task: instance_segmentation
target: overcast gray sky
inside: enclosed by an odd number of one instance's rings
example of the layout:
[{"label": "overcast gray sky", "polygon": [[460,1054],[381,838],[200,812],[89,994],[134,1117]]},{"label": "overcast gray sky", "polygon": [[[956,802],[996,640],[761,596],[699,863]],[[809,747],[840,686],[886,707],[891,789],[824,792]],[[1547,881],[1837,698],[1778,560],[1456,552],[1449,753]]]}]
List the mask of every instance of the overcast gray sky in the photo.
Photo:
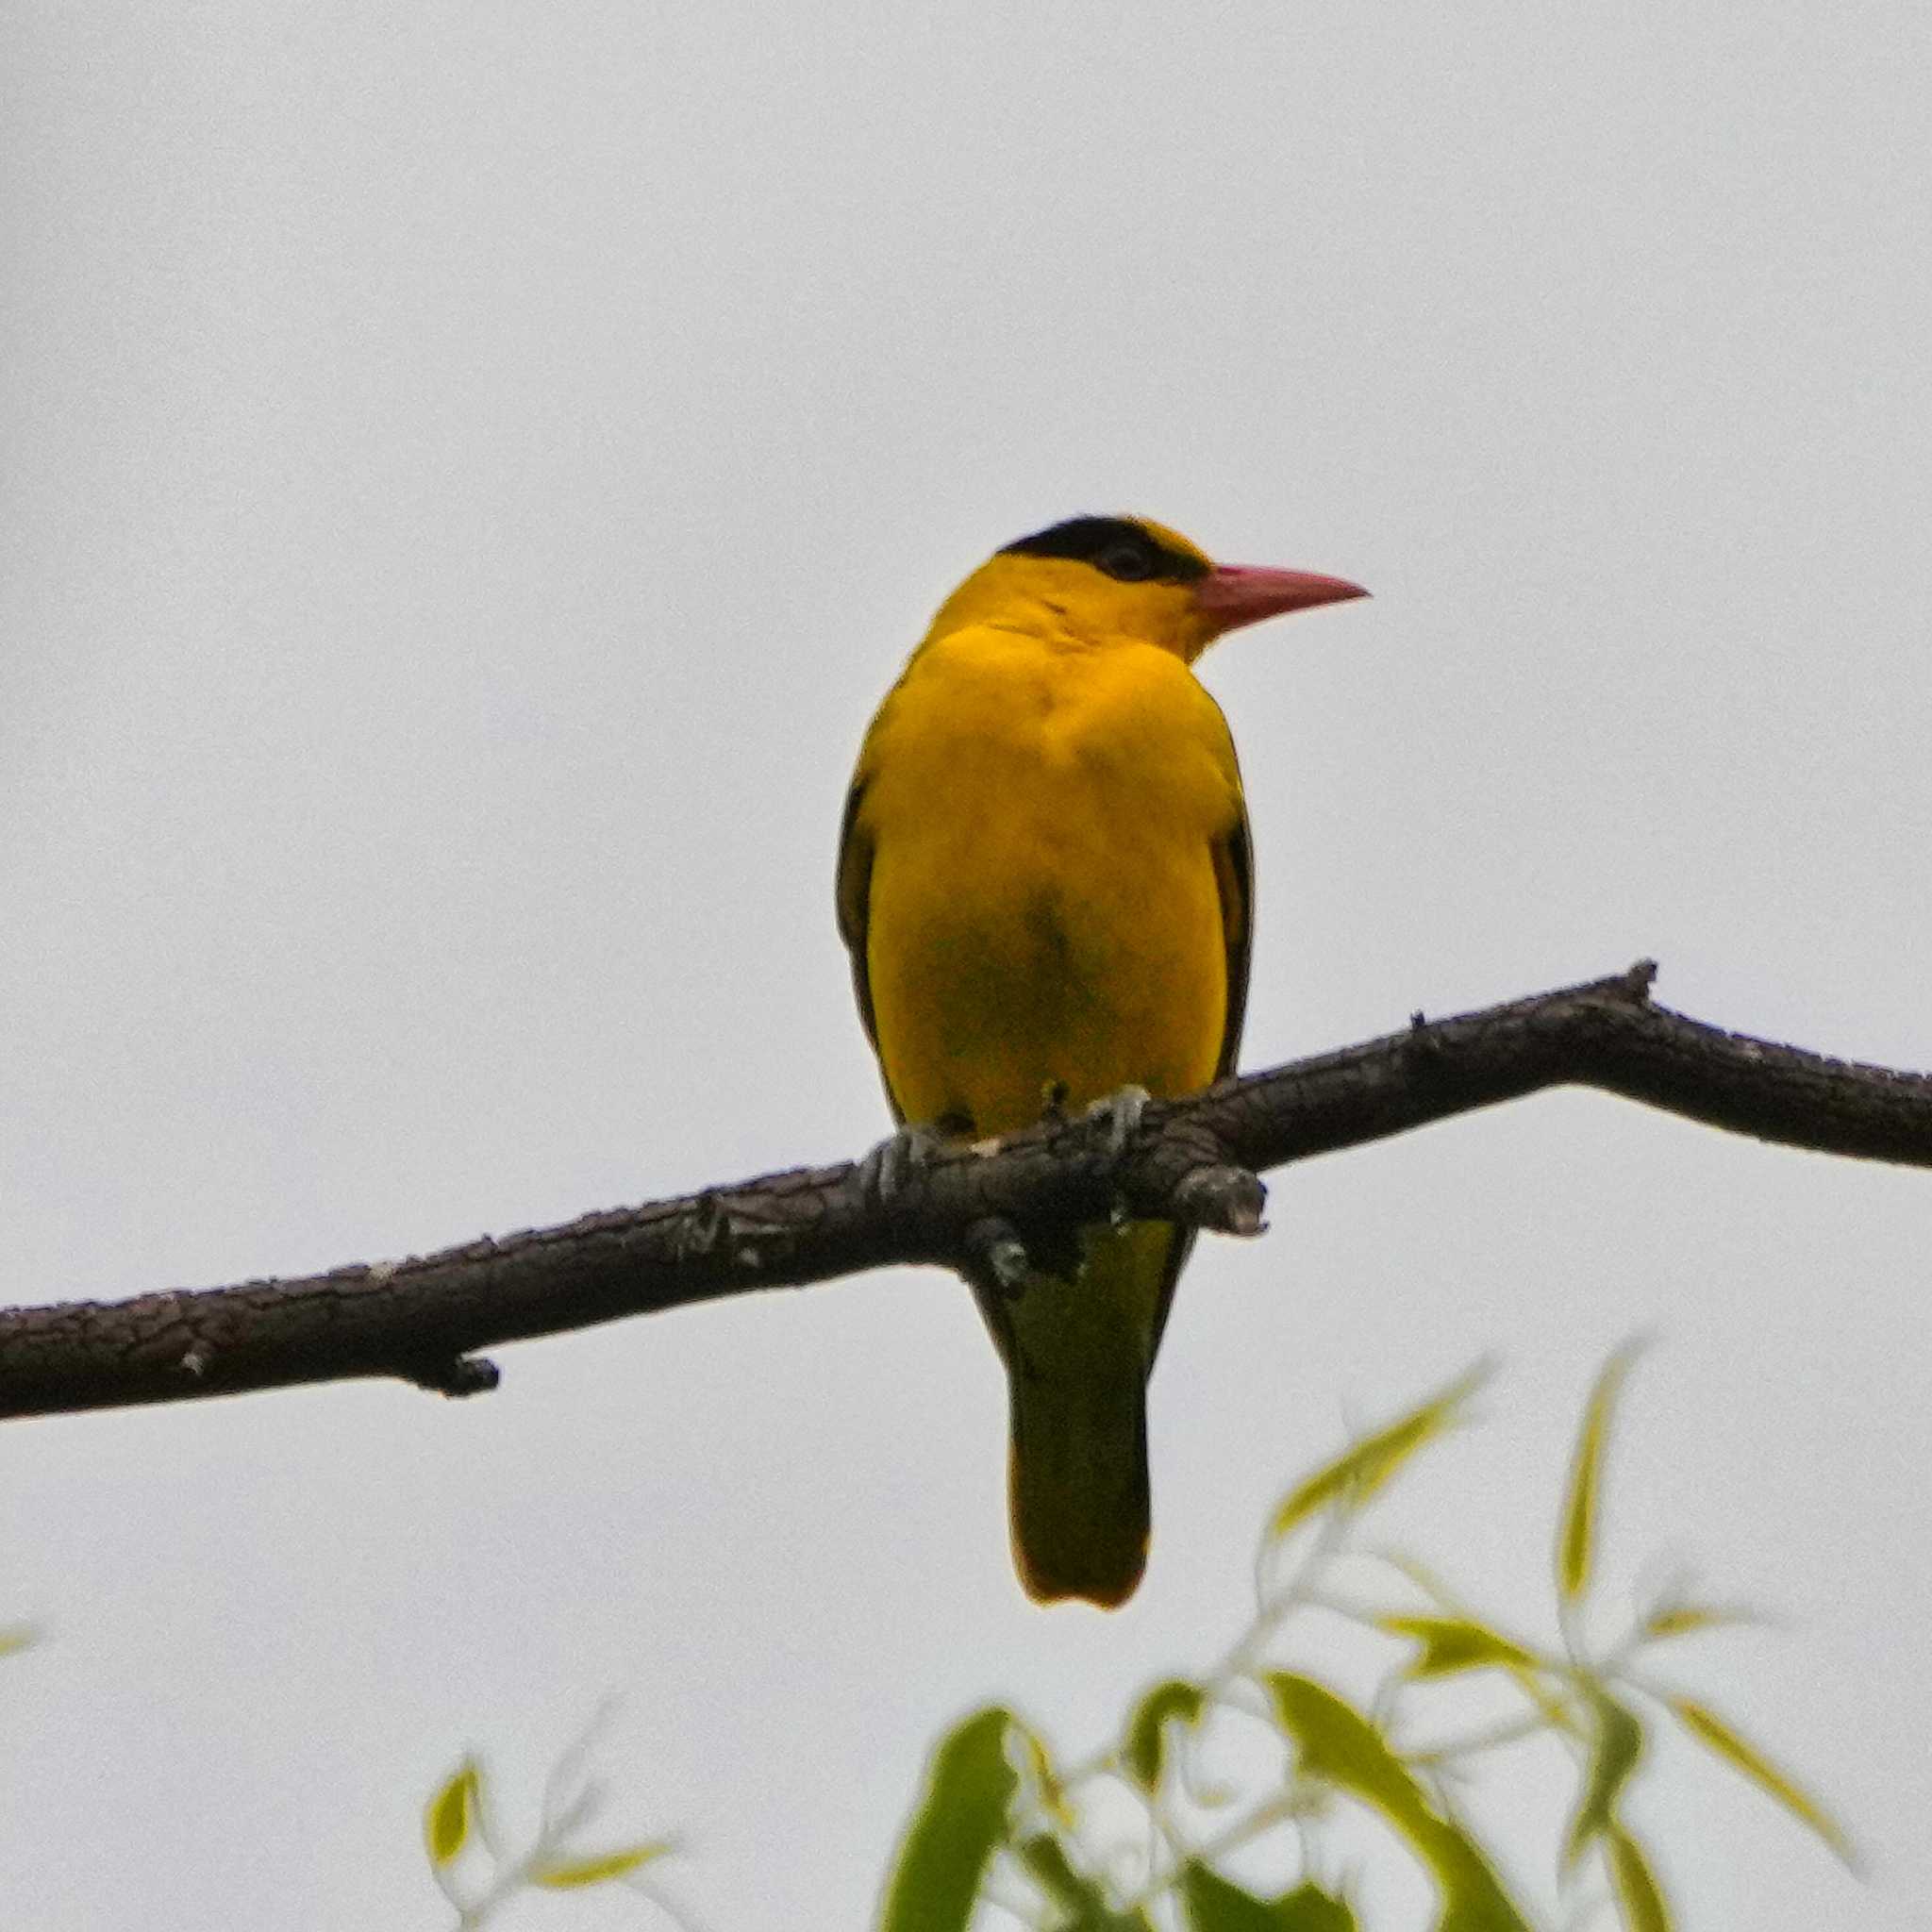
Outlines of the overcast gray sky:
[{"label": "overcast gray sky", "polygon": [[[1260,888],[1249,1065],[1657,957],[1663,1000],[1724,1024],[1900,1066],[1930,1064],[1932,25],[1907,5],[1620,6],[859,4],[12,5],[0,15],[2,656],[0,659],[0,1279],[8,1297],[113,1296],[395,1255],[865,1147],[887,1124],[830,918],[832,847],[851,758],[871,709],[944,590],[996,543],[1075,509],[1143,508],[1228,558],[1346,574],[1376,600],[1236,637],[1205,662],[1249,774]],[[1868,1891],[1742,1784],[1671,1741],[1638,1804],[1689,1925],[1917,1927],[1931,1888],[1926,1177],[1770,1150],[1598,1097],[1552,1096],[1277,1175],[1268,1239],[1198,1250],[1153,1389],[1157,1536],[1146,1587],[1118,1617],[1025,1604],[1006,1557],[1001,1378],[965,1293],[941,1276],[895,1273],[508,1349],[501,1393],[460,1406],[378,1384],[8,1426],[0,1437],[0,1609],[50,1634],[4,1668],[0,1898],[23,1928],[441,1926],[418,1848],[417,1804],[466,1744],[483,1747],[515,1807],[607,1690],[627,1697],[604,1759],[621,1828],[683,1830],[681,1893],[713,1929],[861,1924],[932,1736],[973,1701],[1008,1697],[1081,1750],[1146,1680],[1210,1658],[1242,1616],[1255,1528],[1291,1474],[1487,1351],[1504,1359],[1486,1423],[1419,1469],[1390,1522],[1508,1615],[1544,1628],[1550,1520],[1574,1413],[1605,1352],[1651,1329],[1612,1471],[1612,1597],[1671,1556],[1785,1623],[1683,1653],[1681,1673],[1806,1774],[1873,1852]],[[1516,1843],[1549,1841],[1550,1759],[1497,1790]],[[525,1924],[632,1924],[592,1898]]]}]

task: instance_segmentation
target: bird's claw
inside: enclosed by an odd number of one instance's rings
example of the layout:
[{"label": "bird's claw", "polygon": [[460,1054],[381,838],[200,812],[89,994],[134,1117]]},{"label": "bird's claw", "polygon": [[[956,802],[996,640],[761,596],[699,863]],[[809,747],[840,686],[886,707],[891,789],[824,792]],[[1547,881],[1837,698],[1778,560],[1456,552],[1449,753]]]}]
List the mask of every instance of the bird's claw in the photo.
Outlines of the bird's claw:
[{"label": "bird's claw", "polygon": [[1097,1100],[1086,1111],[1085,1119],[1093,1128],[1096,1146],[1108,1160],[1116,1162],[1124,1153],[1140,1124],[1151,1097],[1146,1089],[1129,1084]]},{"label": "bird's claw", "polygon": [[860,1187],[868,1197],[884,1207],[901,1193],[913,1177],[928,1169],[944,1144],[942,1138],[928,1127],[913,1124],[902,1126],[872,1149],[860,1161],[858,1175]]},{"label": "bird's claw", "polygon": [[964,1244],[974,1274],[1010,1299],[1019,1293],[1027,1281],[1031,1266],[1029,1256],[1016,1226],[999,1216],[987,1216],[972,1224],[965,1231]]}]

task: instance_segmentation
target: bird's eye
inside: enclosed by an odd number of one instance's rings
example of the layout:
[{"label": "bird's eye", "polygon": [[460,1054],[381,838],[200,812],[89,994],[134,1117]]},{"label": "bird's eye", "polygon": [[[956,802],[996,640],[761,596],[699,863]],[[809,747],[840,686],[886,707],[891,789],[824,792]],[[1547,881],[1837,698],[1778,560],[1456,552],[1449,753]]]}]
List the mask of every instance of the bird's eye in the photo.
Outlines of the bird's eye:
[{"label": "bird's eye", "polygon": [[1127,542],[1120,542],[1109,546],[1093,559],[1095,566],[1108,575],[1123,581],[1145,581],[1157,575],[1158,560],[1149,548]]}]

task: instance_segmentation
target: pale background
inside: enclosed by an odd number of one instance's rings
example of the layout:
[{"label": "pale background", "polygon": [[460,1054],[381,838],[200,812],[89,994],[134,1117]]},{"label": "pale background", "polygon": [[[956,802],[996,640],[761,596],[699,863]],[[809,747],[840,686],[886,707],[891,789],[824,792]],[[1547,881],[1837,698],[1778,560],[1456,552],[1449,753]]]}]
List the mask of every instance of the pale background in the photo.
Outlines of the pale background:
[{"label": "pale background", "polygon": [[[1261,886],[1248,1065],[1659,956],[1662,999],[1724,1024],[1901,1066],[1932,1063],[1932,26],[1903,2],[1706,7],[985,4],[14,4],[0,16],[5,656],[0,661],[0,1277],[8,1297],[113,1296],[385,1257],[865,1147],[885,1123],[829,912],[831,853],[850,758],[871,708],[942,591],[992,545],[1075,509],[1145,508],[1229,558],[1348,574],[1377,599],[1237,638],[1206,664],[1246,759]],[[1785,1620],[1675,1660],[1851,1820],[1874,1857],[1870,1890],[1701,1753],[1668,1744],[1638,1806],[1690,1926],[1921,1926],[1932,1883],[1927,1176],[1773,1151],[1594,1096],[1552,1096],[1276,1175],[1269,1239],[1200,1249],[1153,1390],[1158,1533],[1146,1588],[1121,1616],[1031,1608],[1007,1566],[999,1377],[966,1296],[944,1277],[894,1273],[505,1350],[503,1391],[462,1406],[375,1383],[0,1430],[0,1610],[49,1634],[0,1674],[0,1912],[21,1928],[440,1926],[416,1807],[467,1743],[484,1748],[516,1809],[602,1695],[621,1690],[611,1830],[682,1829],[680,1893],[710,1929],[861,1925],[931,1737],[970,1703],[1004,1695],[1083,1749],[1142,1681],[1214,1655],[1241,1617],[1255,1526],[1292,1474],[1488,1350],[1505,1357],[1487,1423],[1420,1470],[1391,1519],[1509,1615],[1545,1628],[1549,1522],[1575,1409],[1608,1347],[1651,1329],[1611,1477],[1616,1589],[1674,1556]],[[1556,1764],[1527,1773],[1513,1842],[1548,1842]],[[586,1900],[530,1911],[530,1925],[631,1924],[636,1907]]]}]

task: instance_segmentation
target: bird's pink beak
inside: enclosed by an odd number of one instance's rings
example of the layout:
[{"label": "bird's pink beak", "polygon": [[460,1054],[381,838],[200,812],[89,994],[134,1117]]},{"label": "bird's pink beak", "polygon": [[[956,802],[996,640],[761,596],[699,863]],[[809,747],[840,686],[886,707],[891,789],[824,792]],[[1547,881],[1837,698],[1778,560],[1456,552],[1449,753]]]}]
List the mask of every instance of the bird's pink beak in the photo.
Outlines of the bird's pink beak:
[{"label": "bird's pink beak", "polygon": [[1352,582],[1310,572],[1234,565],[1218,566],[1194,587],[1195,604],[1215,635],[1281,614],[1370,595],[1366,590]]}]

